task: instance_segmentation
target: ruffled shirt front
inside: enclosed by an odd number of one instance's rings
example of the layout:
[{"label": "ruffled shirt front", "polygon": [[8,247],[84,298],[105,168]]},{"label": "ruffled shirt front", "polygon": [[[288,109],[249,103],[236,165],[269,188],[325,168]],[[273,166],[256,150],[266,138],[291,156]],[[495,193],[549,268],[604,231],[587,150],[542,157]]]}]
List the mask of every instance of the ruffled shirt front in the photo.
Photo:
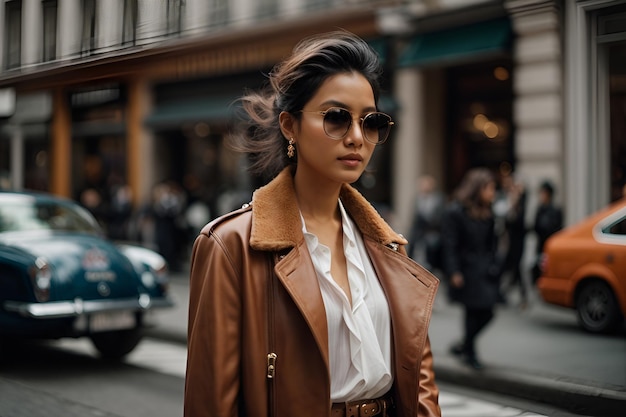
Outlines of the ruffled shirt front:
[{"label": "ruffled shirt front", "polygon": [[339,200],[343,232],[343,243],[347,264],[347,271],[352,299],[352,305],[344,292],[334,280],[331,274],[331,253],[328,247],[320,243],[314,234],[307,232],[305,222],[302,218],[303,232],[318,278],[327,316],[331,386],[331,402],[341,402],[383,396],[390,388],[393,382],[391,370],[391,328],[389,310],[386,298],[367,253],[360,233]]}]

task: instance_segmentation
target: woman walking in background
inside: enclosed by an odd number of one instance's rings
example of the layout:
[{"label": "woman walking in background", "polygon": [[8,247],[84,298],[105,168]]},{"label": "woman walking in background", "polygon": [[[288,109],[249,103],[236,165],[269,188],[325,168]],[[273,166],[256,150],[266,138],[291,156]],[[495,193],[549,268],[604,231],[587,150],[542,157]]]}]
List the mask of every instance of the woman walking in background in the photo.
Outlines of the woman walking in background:
[{"label": "woman walking in background", "polygon": [[387,139],[393,123],[388,115],[377,111],[381,68],[375,52],[361,39],[344,31],[307,39],[295,48],[293,55],[270,73],[271,89],[263,94],[249,94],[242,99],[251,124],[238,147],[256,157],[256,171],[275,179],[255,192],[250,205],[214,220],[197,237],[192,254],[185,405],[185,416],[310,417],[359,415],[363,416],[430,417],[441,416],[427,331],[438,280],[405,255],[406,240],[391,229],[365,199],[350,184],[360,179],[375,149]]},{"label": "woman walking in background", "polygon": [[466,364],[478,370],[483,367],[478,357],[475,344],[476,337],[493,318],[494,308],[500,297],[499,290],[500,267],[497,257],[497,245],[492,206],[494,201],[496,184],[492,173],[484,168],[477,168],[469,171],[454,194],[454,200],[446,210],[442,227],[444,250],[444,271],[449,280],[450,298],[464,305],[465,310],[464,325],[464,338],[462,342],[451,347],[451,352],[460,357]]}]

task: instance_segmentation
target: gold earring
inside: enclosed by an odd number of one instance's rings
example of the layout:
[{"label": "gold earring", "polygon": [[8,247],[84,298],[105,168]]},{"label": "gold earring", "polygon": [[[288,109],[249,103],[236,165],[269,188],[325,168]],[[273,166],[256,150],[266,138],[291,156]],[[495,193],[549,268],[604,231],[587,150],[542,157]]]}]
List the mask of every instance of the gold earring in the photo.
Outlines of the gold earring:
[{"label": "gold earring", "polygon": [[293,158],[295,153],[295,147],[292,145],[296,142],[295,141],[293,138],[290,138],[288,144],[287,150],[287,154],[288,158]]}]

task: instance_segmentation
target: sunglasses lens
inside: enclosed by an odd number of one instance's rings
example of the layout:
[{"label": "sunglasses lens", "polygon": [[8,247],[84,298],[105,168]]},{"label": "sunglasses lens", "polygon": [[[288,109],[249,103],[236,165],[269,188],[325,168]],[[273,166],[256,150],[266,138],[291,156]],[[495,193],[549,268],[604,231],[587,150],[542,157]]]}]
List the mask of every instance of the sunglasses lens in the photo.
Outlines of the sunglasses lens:
[{"label": "sunglasses lens", "polygon": [[332,138],[340,139],[345,135],[350,127],[352,120],[352,116],[347,110],[338,108],[331,108],[326,111],[324,118],[324,127],[326,134]]},{"label": "sunglasses lens", "polygon": [[391,117],[383,113],[372,113],[363,118],[363,128],[364,134],[368,141],[375,143],[383,142],[387,139],[391,126]]}]

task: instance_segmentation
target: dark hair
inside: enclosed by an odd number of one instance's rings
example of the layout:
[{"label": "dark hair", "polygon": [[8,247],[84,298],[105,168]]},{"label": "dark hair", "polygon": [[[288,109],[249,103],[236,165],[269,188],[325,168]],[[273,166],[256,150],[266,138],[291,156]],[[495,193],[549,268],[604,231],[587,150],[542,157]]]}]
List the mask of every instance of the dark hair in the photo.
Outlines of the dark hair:
[{"label": "dark hair", "polygon": [[484,218],[491,217],[492,213],[492,209],[491,204],[486,204],[481,200],[480,195],[483,188],[490,183],[495,181],[495,177],[493,173],[486,168],[474,168],[466,173],[461,183],[455,192],[455,198],[468,212],[471,218]]},{"label": "dark hair", "polygon": [[540,190],[547,192],[551,198],[554,194],[554,187],[551,182],[546,180],[547,181],[542,182],[540,186]]},{"label": "dark hair", "polygon": [[269,75],[269,83],[262,92],[245,94],[239,101],[246,114],[241,120],[242,134],[234,136],[233,149],[249,153],[252,158],[251,171],[272,178],[292,161],[287,156],[287,145],[279,126],[279,114],[284,111],[290,113],[298,120],[301,116],[300,112],[327,78],[340,73],[357,72],[364,76],[372,87],[374,97],[377,103],[380,93],[379,79],[383,71],[376,53],[364,40],[346,31],[337,31],[305,38],[296,45],[291,56],[275,66]]}]

